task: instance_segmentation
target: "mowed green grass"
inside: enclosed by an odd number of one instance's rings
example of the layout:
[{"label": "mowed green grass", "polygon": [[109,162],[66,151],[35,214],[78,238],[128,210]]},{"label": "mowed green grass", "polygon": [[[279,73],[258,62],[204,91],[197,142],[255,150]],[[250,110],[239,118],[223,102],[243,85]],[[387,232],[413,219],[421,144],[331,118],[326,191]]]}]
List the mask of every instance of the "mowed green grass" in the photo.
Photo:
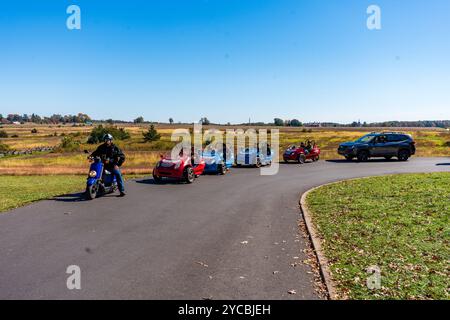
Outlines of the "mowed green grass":
[{"label": "mowed green grass", "polygon": [[[450,173],[410,174],[368,178],[346,181],[321,187],[309,194],[307,200],[315,224],[322,238],[324,251],[329,261],[332,274],[341,298],[360,299],[449,299],[450,281],[450,227],[449,223],[450,209]],[[369,266],[378,266],[381,270],[381,289],[371,290],[367,288],[366,281],[370,275],[366,271]]]},{"label": "mowed green grass", "polygon": [[86,180],[86,176],[66,175],[28,176],[2,176],[0,178],[0,212],[12,209],[34,201],[50,198],[59,195],[80,191],[84,189],[84,184]]},{"label": "mowed green grass", "polygon": [[[51,198],[55,196],[85,191],[86,175],[52,175],[30,176],[2,175],[0,178],[0,212],[2,212],[22,206],[35,201]],[[137,174],[132,175],[124,175],[125,181],[132,179],[141,178],[145,175]]]}]

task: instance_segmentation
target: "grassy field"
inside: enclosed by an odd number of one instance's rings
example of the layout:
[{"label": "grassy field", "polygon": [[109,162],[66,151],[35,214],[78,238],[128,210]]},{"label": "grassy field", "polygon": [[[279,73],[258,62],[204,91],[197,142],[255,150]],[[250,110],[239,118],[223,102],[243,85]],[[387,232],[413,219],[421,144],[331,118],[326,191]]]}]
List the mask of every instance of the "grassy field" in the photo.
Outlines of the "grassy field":
[{"label": "grassy field", "polygon": [[55,196],[83,190],[86,178],[82,176],[68,175],[57,175],[55,176],[47,176],[44,178],[40,176],[1,176],[0,181],[0,212],[15,208],[31,202],[52,197]]},{"label": "grassy field", "polygon": [[[313,220],[322,238],[323,248],[329,261],[333,279],[335,280],[340,297],[354,299],[450,299],[450,293],[450,223],[450,173],[432,173],[430,174],[412,174],[358,179],[324,186],[309,194],[307,201],[313,215]],[[370,276],[365,270],[371,266],[378,266],[381,270],[381,289],[370,290],[366,285],[366,279]]]},{"label": "grassy field", "polygon": [[[52,198],[52,197],[76,192],[81,192],[85,189],[86,177],[83,175],[46,175],[45,177],[41,176],[18,176],[2,175],[0,179],[0,213],[12,209],[16,208],[35,201]],[[127,175],[123,177],[126,180],[142,177],[142,175]]]},{"label": "grassy field", "polygon": [[[65,136],[70,136],[80,144],[77,152],[57,152],[0,158],[0,174],[19,175],[48,174],[85,174],[88,166],[85,155],[81,152],[85,149],[92,151],[96,146],[85,143],[93,126],[53,125],[27,125],[5,125],[0,130],[6,131],[10,137],[0,139],[0,143],[7,145],[12,149],[23,150],[38,147],[57,147]],[[148,125],[129,125],[121,126],[131,134],[130,139],[116,142],[123,149],[128,157],[123,169],[126,174],[146,174],[151,173],[152,167],[157,161],[161,153],[168,151],[176,144],[170,140],[173,129],[181,127],[188,128],[190,126],[168,125],[160,125],[155,127],[161,135],[161,140],[149,143],[143,141],[142,133],[147,129]],[[338,144],[345,141],[354,140],[375,129],[333,128],[284,128],[280,128],[280,151],[291,145],[308,139],[317,141],[322,151],[322,159],[330,159],[338,157],[336,151]],[[417,144],[417,156],[450,156],[450,132],[442,129],[411,129],[403,130],[413,135]],[[245,127],[224,126],[217,126],[220,130],[241,128],[246,129]],[[37,128],[37,133],[30,133],[33,128]],[[265,127],[269,130],[273,127]]]}]

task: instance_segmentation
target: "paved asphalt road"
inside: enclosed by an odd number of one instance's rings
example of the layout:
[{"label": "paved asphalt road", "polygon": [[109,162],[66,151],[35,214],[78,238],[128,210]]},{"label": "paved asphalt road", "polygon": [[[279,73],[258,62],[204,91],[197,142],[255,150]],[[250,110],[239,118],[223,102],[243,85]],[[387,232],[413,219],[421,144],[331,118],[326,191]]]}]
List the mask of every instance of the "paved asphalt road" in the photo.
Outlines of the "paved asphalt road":
[{"label": "paved asphalt road", "polygon": [[[409,162],[377,161],[362,163],[339,161],[322,161],[304,164],[281,164],[279,173],[274,176],[259,176],[259,170],[250,168],[234,168],[226,176],[202,176],[193,185],[173,184],[156,185],[150,180],[131,181],[126,184],[128,195],[124,198],[109,196],[91,201],[80,201],[78,194],[40,202],[0,215],[0,299],[65,299],[194,299],[317,299],[313,286],[313,277],[308,266],[301,264],[292,268],[292,263],[306,258],[302,251],[306,245],[296,225],[301,217],[298,204],[301,193],[314,186],[328,182],[362,176],[412,172],[450,171],[450,158],[413,158]],[[81,290],[67,290],[66,285],[66,267],[74,264],[81,267]],[[288,290],[297,290],[297,295],[289,295]]]}]

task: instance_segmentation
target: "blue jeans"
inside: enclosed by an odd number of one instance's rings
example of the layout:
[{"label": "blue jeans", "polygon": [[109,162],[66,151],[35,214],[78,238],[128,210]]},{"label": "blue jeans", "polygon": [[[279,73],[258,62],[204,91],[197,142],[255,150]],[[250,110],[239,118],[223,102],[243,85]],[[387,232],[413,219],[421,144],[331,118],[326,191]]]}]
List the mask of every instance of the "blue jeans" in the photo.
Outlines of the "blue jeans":
[{"label": "blue jeans", "polygon": [[115,169],[113,168],[112,172],[116,179],[117,180],[118,188],[120,192],[124,192],[124,184],[122,175],[120,169]]}]

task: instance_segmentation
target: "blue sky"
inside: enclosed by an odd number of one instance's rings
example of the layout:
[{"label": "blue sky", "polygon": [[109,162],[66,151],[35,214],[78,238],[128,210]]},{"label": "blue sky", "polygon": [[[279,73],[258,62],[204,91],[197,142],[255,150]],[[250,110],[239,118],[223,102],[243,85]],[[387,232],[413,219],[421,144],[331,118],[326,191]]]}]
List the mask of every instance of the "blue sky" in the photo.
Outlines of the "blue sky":
[{"label": "blue sky", "polygon": [[[274,117],[307,121],[327,121],[350,122],[354,120],[369,121],[437,119],[450,119],[450,0],[371,0],[178,0],[142,1],[64,0],[31,1],[16,0],[1,3],[0,15],[0,113],[36,113],[45,115],[84,112],[98,119],[107,118],[130,120],[142,114],[146,120],[165,121],[171,116],[176,121],[194,122],[204,116],[215,122],[272,121]],[[372,32],[366,28],[366,8],[372,4],[380,5],[382,12],[382,30]],[[76,3],[81,9],[82,30],[66,29],[66,7]]]}]

